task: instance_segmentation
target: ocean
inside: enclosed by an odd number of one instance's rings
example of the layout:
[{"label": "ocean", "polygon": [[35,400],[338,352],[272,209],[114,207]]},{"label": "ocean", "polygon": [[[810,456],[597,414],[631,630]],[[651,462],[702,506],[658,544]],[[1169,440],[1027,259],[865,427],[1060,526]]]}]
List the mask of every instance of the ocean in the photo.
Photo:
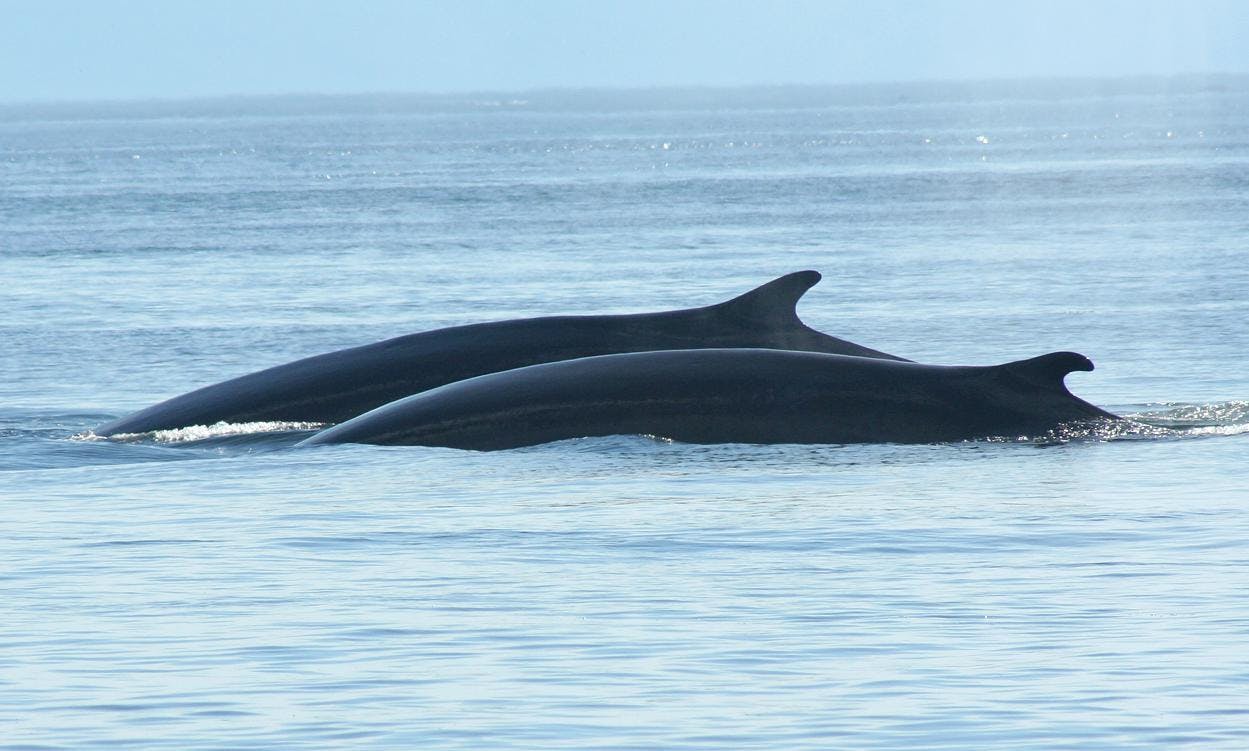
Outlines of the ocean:
[{"label": "ocean", "polygon": [[[0,106],[0,535],[0,749],[590,748],[595,749],[1245,749],[1249,734],[1249,77],[780,88],[546,91],[480,96],[380,95]],[[1065,349],[1089,355],[1098,369],[1067,378],[1075,394],[1146,426],[1119,434],[931,445],[691,445],[638,436],[582,439],[502,452],[350,445],[296,449],[308,426],[214,426],[105,440],[90,433],[96,425],[196,387],[317,353],[438,327],[527,316],[643,312],[712,304],[801,268],[825,275],[798,306],[805,322],[835,336],[927,363],[995,364]]]}]

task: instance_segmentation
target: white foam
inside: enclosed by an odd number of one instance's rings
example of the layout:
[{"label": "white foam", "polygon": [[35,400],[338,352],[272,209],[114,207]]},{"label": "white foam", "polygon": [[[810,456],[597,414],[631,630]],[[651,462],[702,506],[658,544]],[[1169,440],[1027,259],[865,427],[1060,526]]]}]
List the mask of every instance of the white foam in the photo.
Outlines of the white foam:
[{"label": "white foam", "polygon": [[73,435],[72,440],[107,440],[121,442],[130,442],[149,440],[161,443],[177,443],[203,440],[217,437],[302,430],[316,430],[324,427],[326,423],[312,422],[278,421],[264,421],[241,423],[228,423],[223,421],[210,425],[198,425],[175,429],[159,430],[140,433],[120,433],[109,436],[99,436],[90,431]]}]

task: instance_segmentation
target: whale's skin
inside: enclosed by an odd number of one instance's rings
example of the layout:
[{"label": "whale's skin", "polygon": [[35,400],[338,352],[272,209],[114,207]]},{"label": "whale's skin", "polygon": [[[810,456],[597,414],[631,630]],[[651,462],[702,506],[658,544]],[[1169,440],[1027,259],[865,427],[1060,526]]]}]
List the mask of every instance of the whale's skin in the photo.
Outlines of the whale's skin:
[{"label": "whale's skin", "polygon": [[188,392],[97,427],[93,433],[103,436],[215,424],[269,421],[337,423],[403,397],[474,376],[541,363],[612,353],[678,349],[758,347],[803,350],[899,360],[903,359],[818,332],[802,323],[794,310],[799,298],[822,278],[818,272],[808,270],[787,274],[726,302],[697,308],[638,314],[540,317],[473,324],[417,333],[301,359]]},{"label": "whale's skin", "polygon": [[301,445],[352,443],[419,445],[482,450],[507,449],[579,437],[640,434],[693,443],[937,443],[999,437],[1044,436],[1065,423],[1117,417],[1070,394],[1063,381],[1065,374],[1094,367],[1082,354],[1059,352],[997,366],[943,366],[830,354],[762,349],[704,349],[607,355],[539,365],[473,378],[399,400],[309,437]]}]

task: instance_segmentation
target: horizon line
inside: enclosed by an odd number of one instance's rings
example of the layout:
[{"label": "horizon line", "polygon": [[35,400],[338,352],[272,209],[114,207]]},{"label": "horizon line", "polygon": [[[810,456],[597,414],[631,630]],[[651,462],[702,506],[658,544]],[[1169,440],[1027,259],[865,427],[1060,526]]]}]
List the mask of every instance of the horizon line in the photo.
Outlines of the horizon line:
[{"label": "horizon line", "polygon": [[942,85],[981,86],[1017,83],[1048,84],[1137,83],[1204,80],[1249,80],[1249,72],[1216,71],[1212,72],[1144,73],[1113,75],[1048,75],[959,78],[925,78],[848,82],[796,82],[717,84],[672,84],[547,86],[511,89],[402,90],[390,89],[347,91],[300,91],[244,92],[192,95],[172,95],[0,100],[0,109],[63,108],[98,105],[118,106],[133,105],[165,106],[195,103],[218,103],[267,100],[334,100],[396,98],[465,104],[495,102],[503,98],[517,105],[526,101],[526,97],[596,93],[626,95],[696,92],[728,94],[732,92],[798,90],[851,91],[878,88]]}]

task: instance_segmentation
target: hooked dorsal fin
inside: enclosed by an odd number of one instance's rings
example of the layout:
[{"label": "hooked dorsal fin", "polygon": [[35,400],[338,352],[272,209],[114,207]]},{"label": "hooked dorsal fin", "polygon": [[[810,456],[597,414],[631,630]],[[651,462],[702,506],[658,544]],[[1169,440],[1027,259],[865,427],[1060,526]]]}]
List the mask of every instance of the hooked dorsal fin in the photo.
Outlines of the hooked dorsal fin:
[{"label": "hooked dorsal fin", "polygon": [[1006,363],[993,368],[1007,373],[1039,387],[1065,389],[1064,379],[1069,373],[1077,371],[1094,371],[1094,364],[1085,356],[1075,352],[1059,351],[1032,358]]},{"label": "hooked dorsal fin", "polygon": [[743,318],[754,320],[778,320],[791,321],[797,319],[796,305],[803,295],[821,279],[821,274],[813,269],[788,274],[773,280],[714,307],[731,312]]},{"label": "hooked dorsal fin", "polygon": [[822,279],[821,273],[813,270],[804,270],[782,276],[728,301],[697,310],[704,314],[708,313],[733,323],[735,330],[745,328],[753,337],[734,336],[728,346],[752,346],[809,351],[873,358],[906,361],[902,358],[824,334],[805,325],[797,315],[796,305],[805,293]]}]

